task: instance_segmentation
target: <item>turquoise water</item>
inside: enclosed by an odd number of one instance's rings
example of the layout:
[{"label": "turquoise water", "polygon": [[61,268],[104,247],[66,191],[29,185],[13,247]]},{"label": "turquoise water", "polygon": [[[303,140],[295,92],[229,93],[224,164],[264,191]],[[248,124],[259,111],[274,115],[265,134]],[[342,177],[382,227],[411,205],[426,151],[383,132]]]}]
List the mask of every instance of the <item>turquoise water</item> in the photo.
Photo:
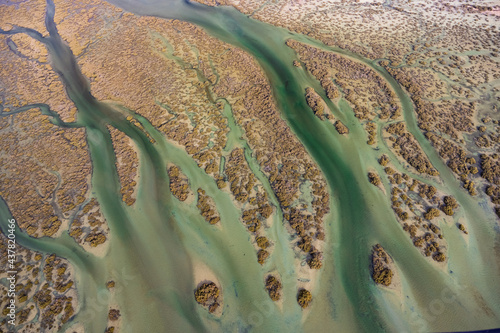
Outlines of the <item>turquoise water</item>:
[{"label": "turquoise water", "polygon": [[[230,195],[219,190],[212,178],[205,174],[185,151],[171,144],[144,118],[118,107],[95,100],[69,49],[61,40],[51,19],[53,12],[49,6],[48,17],[50,37],[33,36],[46,44],[53,61],[52,67],[60,74],[69,96],[78,108],[78,126],[85,126],[93,166],[92,185],[111,229],[110,249],[106,257],[98,258],[87,254],[67,235],[57,239],[34,239],[18,232],[17,241],[26,247],[68,258],[75,268],[81,308],[72,323],[82,323],[88,332],[103,332],[107,324],[107,304],[110,299],[118,303],[122,316],[124,332],[163,332],[215,331],[289,332],[360,331],[444,331],[500,327],[500,273],[493,247],[498,238],[494,217],[485,213],[465,192],[417,127],[411,100],[393,79],[375,63],[342,50],[327,47],[309,38],[250,19],[233,9],[222,7],[213,8],[181,1],[162,2],[114,0],[110,2],[138,14],[180,19],[195,23],[217,38],[243,49],[256,58],[268,77],[277,104],[283,117],[320,167],[327,179],[331,195],[331,213],[326,220],[327,244],[324,267],[319,274],[311,310],[303,312],[296,303],[297,279],[287,232],[281,224],[280,211],[275,215],[271,233],[276,246],[270,262],[264,268],[257,264],[250,236],[238,220],[240,212],[233,205]],[[320,121],[309,111],[303,96],[304,87],[319,85],[308,74],[292,65],[296,55],[284,43],[290,37],[327,50],[358,59],[375,69],[391,84],[402,104],[407,125],[440,175],[444,188],[458,200],[468,221],[470,235],[468,245],[453,226],[441,226],[449,247],[448,268],[443,270],[419,253],[394,217],[389,200],[381,191],[368,183],[366,176],[368,168],[380,169],[375,158],[388,150],[384,145],[377,152],[366,144],[366,135],[345,102],[329,107],[351,130],[348,137],[340,136],[330,124]],[[115,157],[106,124],[125,132],[135,143],[139,152],[139,184],[136,203],[133,208],[125,206],[118,195],[120,186],[115,166]],[[199,214],[194,205],[181,204],[170,195],[165,167],[170,161],[176,163],[189,178],[192,190],[201,187],[215,200],[221,216],[221,229],[208,225]],[[202,261],[213,270],[223,288],[224,304],[222,316],[217,318],[209,314],[193,301],[193,263]],[[369,253],[374,243],[381,243],[394,259],[401,282],[402,300],[393,293],[376,287],[369,277]],[[230,128],[228,146],[245,148],[245,156],[251,168],[269,193],[270,187],[246,143],[227,103],[223,111]],[[281,274],[284,287],[283,312],[270,300],[262,285],[266,272],[275,269]],[[153,145],[144,134],[125,119],[131,113],[157,142]],[[113,280],[124,289],[113,295],[104,287],[107,280]],[[2,224],[10,214],[2,200],[0,207]],[[490,316],[480,305],[490,309]]]}]

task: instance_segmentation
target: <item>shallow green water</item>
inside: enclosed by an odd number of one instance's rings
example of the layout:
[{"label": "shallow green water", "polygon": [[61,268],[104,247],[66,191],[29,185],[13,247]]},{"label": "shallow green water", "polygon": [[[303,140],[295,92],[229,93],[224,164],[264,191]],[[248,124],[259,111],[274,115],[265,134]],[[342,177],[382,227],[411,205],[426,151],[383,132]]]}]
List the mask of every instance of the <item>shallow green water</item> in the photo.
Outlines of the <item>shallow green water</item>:
[{"label": "shallow green water", "polygon": [[[115,4],[135,13],[190,21],[206,29],[210,34],[247,51],[259,61],[271,84],[276,102],[284,118],[325,174],[332,194],[331,213],[326,221],[327,243],[324,268],[320,271],[311,311],[303,315],[295,299],[297,284],[288,234],[281,224],[281,213],[275,214],[271,234],[275,243],[274,254],[264,268],[257,264],[249,234],[239,221],[239,211],[234,207],[228,194],[218,190],[214,181],[202,171],[186,152],[170,144],[143,118],[133,113],[157,143],[152,145],[146,136],[125,119],[128,111],[95,101],[68,48],[62,44],[55,31],[47,44],[54,61],[53,68],[64,76],[64,83],[79,112],[78,123],[86,127],[93,168],[92,185],[109,224],[111,234],[109,254],[102,260],[87,254],[66,235],[58,240],[32,239],[21,233],[17,237],[20,244],[39,251],[57,254],[70,260],[76,270],[77,286],[83,306],[73,322],[82,322],[89,332],[103,332],[106,326],[107,303],[110,298],[118,303],[122,316],[124,332],[252,331],[261,332],[389,331],[428,331],[488,328],[500,325],[500,276],[492,248],[498,235],[494,228],[494,218],[482,211],[474,200],[470,199],[418,129],[410,99],[391,77],[374,63],[344,51],[324,46],[308,38],[248,18],[232,9],[220,7],[214,8],[183,2],[141,2],[113,0]],[[346,103],[341,101],[339,108],[329,103],[334,112],[351,130],[348,137],[338,135],[331,124],[322,122],[309,112],[303,96],[304,87],[319,85],[308,74],[292,65],[297,55],[283,43],[290,37],[363,61],[381,73],[396,91],[403,106],[406,123],[441,176],[443,187],[459,201],[468,218],[471,234],[469,245],[455,232],[454,226],[441,226],[449,245],[449,274],[441,271],[417,251],[394,217],[388,198],[378,189],[367,182],[367,168],[380,169],[375,158],[389,150],[381,144],[377,152],[367,145],[364,132]],[[121,202],[112,144],[105,123],[116,127],[133,139],[138,148],[140,160],[137,201],[133,209]],[[181,204],[169,194],[165,168],[168,161],[177,164],[188,177],[192,190],[201,187],[217,202],[222,228],[214,228],[205,222],[194,205]],[[223,316],[215,318],[195,304],[192,294],[194,286],[192,260],[202,261],[213,270],[222,285],[224,298]],[[369,253],[374,243],[381,243],[395,260],[402,282],[403,304],[399,306],[393,293],[376,288],[369,276]],[[230,105],[226,104],[224,112],[229,124],[228,147],[245,147],[245,156],[252,170],[261,181],[275,204],[270,188],[232,116]],[[270,300],[261,283],[266,272],[275,269],[282,275],[284,290],[283,312]],[[104,286],[107,280],[114,280],[122,289],[112,297]],[[493,313],[489,316],[479,309],[478,294]],[[9,214],[4,202],[0,202],[0,214],[4,222]]]}]

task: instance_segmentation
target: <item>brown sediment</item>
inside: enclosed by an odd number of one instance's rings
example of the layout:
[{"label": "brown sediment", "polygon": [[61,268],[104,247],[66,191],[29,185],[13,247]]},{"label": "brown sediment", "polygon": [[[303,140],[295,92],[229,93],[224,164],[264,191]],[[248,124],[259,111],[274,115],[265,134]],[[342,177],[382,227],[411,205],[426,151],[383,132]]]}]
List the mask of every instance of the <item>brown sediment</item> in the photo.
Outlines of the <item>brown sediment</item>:
[{"label": "brown sediment", "polygon": [[324,113],[325,109],[325,104],[324,102],[319,95],[315,92],[313,88],[309,87],[306,90],[305,98],[307,103],[317,117],[322,120],[326,117]]},{"label": "brown sediment", "polygon": [[219,213],[216,208],[214,200],[209,196],[206,193],[203,189],[199,188],[197,191],[198,194],[197,207],[199,209],[200,213],[204,218],[205,220],[211,224],[215,224],[220,221],[220,217]]},{"label": "brown sediment", "polygon": [[[93,252],[92,248],[98,247],[105,242],[109,236],[109,229],[105,218],[101,210],[100,205],[96,198],[92,198],[89,202],[82,206],[81,210],[76,215],[71,224],[69,232],[70,236],[72,237],[88,251]],[[100,252],[101,256],[104,253]]]},{"label": "brown sediment", "polygon": [[311,292],[305,289],[300,289],[298,292],[297,297],[297,301],[300,307],[304,309],[310,306],[311,303],[313,299],[312,296]]},{"label": "brown sediment", "polygon": [[439,227],[430,221],[439,216],[442,216],[441,212],[445,212],[445,221],[452,220],[447,216],[452,216],[459,207],[455,199],[443,192],[438,190],[433,186],[418,181],[407,174],[396,171],[387,155],[382,155],[379,159],[379,163],[385,167],[384,171],[391,188],[391,206],[398,220],[405,231],[407,232],[415,247],[419,248],[423,255],[431,257],[436,261],[440,262],[445,260],[446,252],[446,241]]},{"label": "brown sediment", "polygon": [[190,188],[188,179],[184,173],[180,169],[177,165],[173,165],[168,166],[167,170],[169,178],[169,185],[171,193],[180,201],[185,201],[192,192]]},{"label": "brown sediment", "polygon": [[132,140],[122,132],[110,126],[107,127],[111,135],[116,158],[116,165],[121,185],[120,192],[122,196],[122,200],[129,206],[133,205],[136,200],[136,192],[138,174],[137,170],[139,162],[137,152]]},{"label": "brown sediment", "polygon": [[391,284],[394,273],[391,268],[392,264],[392,260],[380,244],[377,244],[372,247],[371,262],[372,278],[375,283],[387,286]]},{"label": "brown sediment", "polygon": [[209,282],[203,283],[198,286],[194,293],[195,299],[198,303],[207,308],[210,313],[215,312],[220,305],[219,302],[219,289],[214,282]]},{"label": "brown sediment", "polygon": [[268,275],[266,278],[265,283],[265,287],[268,293],[270,298],[274,301],[278,301],[281,297],[281,293],[282,285],[280,281],[277,277],[272,275]]}]

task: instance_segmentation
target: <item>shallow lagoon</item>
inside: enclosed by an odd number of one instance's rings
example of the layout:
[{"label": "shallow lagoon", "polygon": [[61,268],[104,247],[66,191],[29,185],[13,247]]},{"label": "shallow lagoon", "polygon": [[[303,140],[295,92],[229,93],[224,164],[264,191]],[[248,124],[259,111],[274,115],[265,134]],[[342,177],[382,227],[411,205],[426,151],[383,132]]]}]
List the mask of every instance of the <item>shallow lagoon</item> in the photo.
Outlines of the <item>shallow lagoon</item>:
[{"label": "shallow lagoon", "polygon": [[[157,143],[153,145],[143,134],[130,126],[119,108],[90,99],[81,83],[81,73],[66,64],[71,56],[54,38],[54,61],[66,79],[66,87],[75,93],[72,97],[79,110],[79,120],[86,125],[94,172],[92,183],[110,226],[111,233],[109,254],[103,259],[87,254],[65,236],[58,240],[34,239],[18,233],[19,244],[44,252],[53,252],[70,260],[76,270],[77,286],[81,299],[81,310],[72,323],[82,322],[89,332],[105,331],[107,303],[110,298],[118,304],[122,314],[123,332],[162,331],[166,326],[171,331],[244,331],[269,332],[326,331],[337,329],[344,331],[444,331],[495,327],[500,323],[500,276],[493,246],[499,241],[494,217],[486,214],[466,193],[417,128],[410,99],[391,77],[375,64],[345,51],[326,47],[308,38],[250,19],[234,10],[222,7],[212,8],[180,1],[164,3],[113,0],[115,4],[135,13],[190,21],[204,28],[211,34],[252,54],[266,72],[282,115],[323,171],[330,186],[332,212],[326,221],[327,243],[324,266],[317,278],[311,310],[301,311],[294,296],[297,284],[293,253],[288,248],[289,237],[278,215],[272,226],[281,255],[272,257],[269,266],[281,273],[284,287],[283,311],[274,304],[260,284],[266,272],[256,261],[249,235],[238,220],[239,214],[229,195],[218,190],[212,179],[203,172],[186,152],[169,143],[144,119],[134,114]],[[361,60],[379,71],[394,88],[403,107],[406,123],[441,176],[443,187],[459,201],[468,218],[471,235],[468,243],[451,232],[454,226],[442,226],[449,246],[448,270],[440,269],[416,250],[394,217],[389,200],[381,191],[368,183],[365,172],[368,167],[378,169],[375,157],[389,150],[380,144],[376,151],[365,144],[365,133],[345,102],[329,108],[352,130],[348,138],[338,135],[331,124],[320,122],[308,109],[302,94],[306,86],[319,86],[305,71],[294,68],[292,62],[297,56],[284,43],[289,37]],[[106,120],[127,134],[135,141],[140,153],[140,180],[135,208],[126,207],[119,198],[119,184],[114,165],[115,159],[110,137],[101,120]],[[203,187],[214,199],[221,214],[221,229],[211,228],[198,213],[194,205],[188,206],[175,200],[168,191],[168,180],[164,166],[174,161],[188,177],[192,188]],[[223,287],[224,306],[221,318],[212,316],[196,304],[192,295],[195,284],[194,277],[199,261],[209,267]],[[374,243],[382,243],[395,261],[401,282],[400,291],[381,290],[371,280],[369,274],[369,254]],[[110,279],[125,288],[111,296],[104,284]],[[239,135],[229,135],[229,145],[239,146]],[[2,222],[10,214],[4,205],[1,210]],[[258,165],[254,163],[252,169],[258,174]],[[226,117],[231,118],[230,109],[226,109]],[[238,133],[235,123],[230,130]]]}]

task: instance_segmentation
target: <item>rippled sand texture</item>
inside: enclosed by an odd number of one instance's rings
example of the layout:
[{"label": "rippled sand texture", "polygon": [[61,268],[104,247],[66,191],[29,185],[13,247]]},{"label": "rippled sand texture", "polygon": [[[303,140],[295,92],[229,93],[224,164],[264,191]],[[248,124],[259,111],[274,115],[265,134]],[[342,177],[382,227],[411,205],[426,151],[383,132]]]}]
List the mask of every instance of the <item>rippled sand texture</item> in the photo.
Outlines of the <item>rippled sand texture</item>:
[{"label": "rippled sand texture", "polygon": [[[0,218],[2,253],[6,254],[7,219],[16,218],[18,251],[17,331],[153,332],[246,331],[258,332],[393,331],[456,331],[500,327],[500,274],[498,116],[498,6],[442,2],[371,2],[279,1],[169,2],[113,0],[109,2],[48,0],[1,4],[0,131]],[[1,255],[0,288],[5,290],[7,255]],[[10,300],[3,292],[0,305],[3,310]],[[1,330],[13,329],[2,319]]]}]

